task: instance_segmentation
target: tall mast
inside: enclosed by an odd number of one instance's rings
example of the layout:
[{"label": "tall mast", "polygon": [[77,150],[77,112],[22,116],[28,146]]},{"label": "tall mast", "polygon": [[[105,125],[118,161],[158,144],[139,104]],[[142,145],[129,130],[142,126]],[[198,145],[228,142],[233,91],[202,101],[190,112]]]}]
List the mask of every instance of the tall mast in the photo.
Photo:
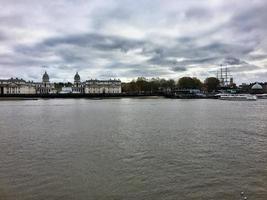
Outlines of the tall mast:
[{"label": "tall mast", "polygon": [[225,77],[226,81],[225,79],[226,85],[227,87],[228,85],[228,76],[227,72],[228,74],[227,70],[227,66],[226,65],[225,70],[226,74],[225,72]]},{"label": "tall mast", "polygon": [[221,82],[223,79],[223,74],[222,76],[223,73],[222,64],[220,65],[221,67]]}]

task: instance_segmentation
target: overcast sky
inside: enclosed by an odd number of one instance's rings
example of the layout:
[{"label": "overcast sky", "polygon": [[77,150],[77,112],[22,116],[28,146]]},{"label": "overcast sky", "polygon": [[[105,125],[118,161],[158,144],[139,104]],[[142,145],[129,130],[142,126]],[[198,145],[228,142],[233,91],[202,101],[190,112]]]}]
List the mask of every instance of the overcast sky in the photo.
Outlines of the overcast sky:
[{"label": "overcast sky", "polygon": [[196,76],[203,80],[206,76],[216,76],[216,71],[221,63],[228,66],[237,83],[257,81],[267,81],[267,0],[261,0],[110,0],[56,0],[52,1],[44,0],[0,0],[0,78],[20,77],[29,80],[39,81],[44,71],[48,72],[52,81],[72,81],[77,70],[81,76],[82,80],[93,78],[103,79],[110,78],[119,78],[125,82],[139,76],[152,77],[172,78],[177,79],[183,76]]}]

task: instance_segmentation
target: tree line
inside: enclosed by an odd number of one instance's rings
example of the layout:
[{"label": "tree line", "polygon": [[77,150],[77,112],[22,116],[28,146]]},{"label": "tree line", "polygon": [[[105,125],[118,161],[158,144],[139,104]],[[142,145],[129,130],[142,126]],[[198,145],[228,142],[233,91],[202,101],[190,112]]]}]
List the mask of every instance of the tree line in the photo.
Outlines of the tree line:
[{"label": "tree line", "polygon": [[122,92],[131,94],[154,94],[171,91],[171,90],[176,89],[197,89],[202,90],[208,92],[212,92],[218,90],[220,85],[220,81],[216,78],[214,77],[210,77],[206,78],[204,82],[195,77],[183,77],[176,81],[172,79],[154,78],[148,79],[144,77],[137,77],[139,78],[133,80],[130,82],[126,83],[122,83]]},{"label": "tree line", "polygon": [[[220,82],[217,78],[213,77],[210,77],[206,78],[204,82],[195,77],[183,77],[176,81],[172,79],[157,78],[153,78],[149,79],[144,77],[138,77],[138,78],[126,83],[122,83],[122,91],[123,93],[134,94],[156,94],[168,92],[174,89],[198,89],[203,91],[210,92],[217,91],[219,88]],[[61,82],[57,83],[55,83],[55,88],[60,92],[62,87],[72,87],[72,83],[70,82],[65,83]]]}]

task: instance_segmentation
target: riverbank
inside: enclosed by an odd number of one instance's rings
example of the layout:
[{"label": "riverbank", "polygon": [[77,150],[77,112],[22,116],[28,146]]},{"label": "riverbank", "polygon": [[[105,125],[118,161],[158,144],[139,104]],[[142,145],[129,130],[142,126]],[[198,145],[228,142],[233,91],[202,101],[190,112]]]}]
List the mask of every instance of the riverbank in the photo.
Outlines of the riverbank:
[{"label": "riverbank", "polygon": [[0,101],[11,101],[15,100],[13,101],[24,100],[22,101],[29,100],[38,100],[38,98],[34,98],[20,97],[0,97]]},{"label": "riverbank", "polygon": [[213,95],[202,96],[190,95],[184,95],[176,96],[169,94],[156,93],[150,94],[124,94],[126,93],[118,94],[75,94],[71,93],[73,94],[10,94],[0,95],[0,100],[9,100],[7,99],[14,100],[35,100],[39,98],[148,98],[146,97],[153,98],[170,98],[189,99],[210,99],[217,98]]},{"label": "riverbank", "polygon": [[108,98],[164,98],[165,96],[161,94],[116,94],[26,94],[12,94],[7,95],[2,95],[0,96],[0,100],[36,100],[41,98],[48,99],[53,99],[58,98],[65,99],[72,98],[70,99],[79,98],[97,99]]}]

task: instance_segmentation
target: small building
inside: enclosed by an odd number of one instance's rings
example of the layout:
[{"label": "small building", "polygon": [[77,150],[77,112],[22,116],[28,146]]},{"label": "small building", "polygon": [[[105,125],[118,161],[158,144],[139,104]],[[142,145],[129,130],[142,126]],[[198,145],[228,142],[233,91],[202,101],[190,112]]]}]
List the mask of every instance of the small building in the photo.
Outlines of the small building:
[{"label": "small building", "polygon": [[61,91],[58,93],[63,94],[71,94],[72,92],[72,87],[62,87]]}]

